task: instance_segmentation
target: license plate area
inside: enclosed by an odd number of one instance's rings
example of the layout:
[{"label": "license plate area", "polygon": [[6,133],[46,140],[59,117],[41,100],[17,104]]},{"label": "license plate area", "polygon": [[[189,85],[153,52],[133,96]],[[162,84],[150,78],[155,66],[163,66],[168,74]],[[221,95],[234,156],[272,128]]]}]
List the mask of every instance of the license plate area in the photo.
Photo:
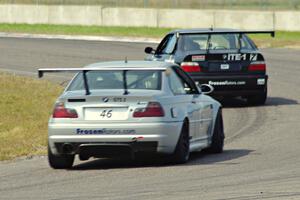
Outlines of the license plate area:
[{"label": "license plate area", "polygon": [[238,63],[232,63],[234,62],[228,63],[212,62],[208,64],[208,71],[211,72],[237,72],[241,71],[241,65]]},{"label": "license plate area", "polygon": [[128,107],[98,107],[96,108],[85,108],[84,111],[85,120],[108,121],[115,120],[124,120],[128,119]]},{"label": "license plate area", "polygon": [[221,64],[220,67],[221,70],[228,70],[230,68],[229,64]]}]

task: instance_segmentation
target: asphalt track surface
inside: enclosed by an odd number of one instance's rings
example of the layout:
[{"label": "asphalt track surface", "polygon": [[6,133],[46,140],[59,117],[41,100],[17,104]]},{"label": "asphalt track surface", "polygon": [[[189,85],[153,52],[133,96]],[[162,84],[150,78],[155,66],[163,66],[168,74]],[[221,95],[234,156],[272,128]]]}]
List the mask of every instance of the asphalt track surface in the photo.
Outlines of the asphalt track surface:
[{"label": "asphalt track surface", "polygon": [[[166,165],[154,160],[133,163],[126,160],[107,160],[101,159],[84,162],[76,161],[74,168],[70,170],[53,170],[48,166],[46,157],[0,162],[0,199],[131,199],[227,199],[233,200],[240,199],[244,200],[257,199],[300,199],[300,109],[299,105],[300,93],[300,51],[284,49],[263,49],[268,64],[269,84],[269,97],[265,106],[253,107],[247,107],[242,100],[233,100],[226,103],[223,113],[224,113],[226,140],[224,153],[217,155],[210,155],[202,153],[193,154],[189,162],[183,165]],[[144,59],[143,49],[147,44],[108,42],[74,41],[34,39],[26,39],[0,38],[0,69],[7,71],[24,74],[33,75],[38,67],[77,67],[98,61],[117,60],[127,57],[131,59]],[[51,80],[56,77],[47,77]]]}]

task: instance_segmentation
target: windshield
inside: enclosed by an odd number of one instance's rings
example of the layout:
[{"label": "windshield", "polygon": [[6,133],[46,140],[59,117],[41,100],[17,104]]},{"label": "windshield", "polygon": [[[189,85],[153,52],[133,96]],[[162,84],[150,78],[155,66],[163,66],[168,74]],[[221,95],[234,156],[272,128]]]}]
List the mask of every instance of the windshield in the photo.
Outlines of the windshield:
[{"label": "windshield", "polygon": [[[180,36],[179,43],[180,49],[183,51],[187,51],[208,50],[227,50],[248,49],[253,49],[246,36],[243,34],[241,38],[240,38],[239,34],[210,34],[210,38],[208,34],[185,34]],[[239,42],[239,38],[241,39]]]},{"label": "windshield", "polygon": [[[86,73],[88,84],[89,90],[108,89],[124,89],[124,78],[123,80],[124,71],[90,71]],[[135,70],[137,71],[126,71],[126,75],[127,89],[136,89],[157,90],[161,90],[161,71],[149,70],[150,71],[140,70],[141,71]],[[70,85],[67,90],[69,91],[80,90],[84,90],[83,74],[79,72]]]}]

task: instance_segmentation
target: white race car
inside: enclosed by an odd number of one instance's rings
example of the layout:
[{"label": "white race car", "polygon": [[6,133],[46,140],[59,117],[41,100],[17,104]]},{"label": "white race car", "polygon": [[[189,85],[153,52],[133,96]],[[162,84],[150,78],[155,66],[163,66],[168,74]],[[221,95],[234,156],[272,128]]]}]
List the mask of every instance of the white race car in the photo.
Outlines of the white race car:
[{"label": "white race car", "polygon": [[[39,77],[48,72],[78,72],[56,102],[53,113],[49,121],[48,156],[50,166],[54,168],[68,168],[72,167],[75,155],[78,154],[81,160],[86,160],[92,157],[107,157],[126,155],[134,156],[136,152],[152,152],[170,155],[174,163],[183,163],[188,161],[190,152],[206,149],[214,153],[223,152],[224,136],[221,104],[205,94],[214,90],[208,85],[196,86],[194,81],[178,66],[172,63],[149,61],[130,61],[128,62],[112,62],[96,63],[83,68],[59,68],[39,69]],[[200,88],[209,90],[203,93]]]}]

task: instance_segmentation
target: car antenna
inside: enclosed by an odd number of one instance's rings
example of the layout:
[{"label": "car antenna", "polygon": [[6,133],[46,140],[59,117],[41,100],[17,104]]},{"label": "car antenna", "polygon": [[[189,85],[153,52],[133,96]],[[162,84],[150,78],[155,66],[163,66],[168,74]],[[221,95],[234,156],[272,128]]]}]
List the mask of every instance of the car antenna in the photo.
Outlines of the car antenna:
[{"label": "car antenna", "polygon": [[210,30],[213,31],[213,25],[211,25]]},{"label": "car antenna", "polygon": [[125,61],[126,65],[128,62],[127,57],[126,55],[124,63]]}]

